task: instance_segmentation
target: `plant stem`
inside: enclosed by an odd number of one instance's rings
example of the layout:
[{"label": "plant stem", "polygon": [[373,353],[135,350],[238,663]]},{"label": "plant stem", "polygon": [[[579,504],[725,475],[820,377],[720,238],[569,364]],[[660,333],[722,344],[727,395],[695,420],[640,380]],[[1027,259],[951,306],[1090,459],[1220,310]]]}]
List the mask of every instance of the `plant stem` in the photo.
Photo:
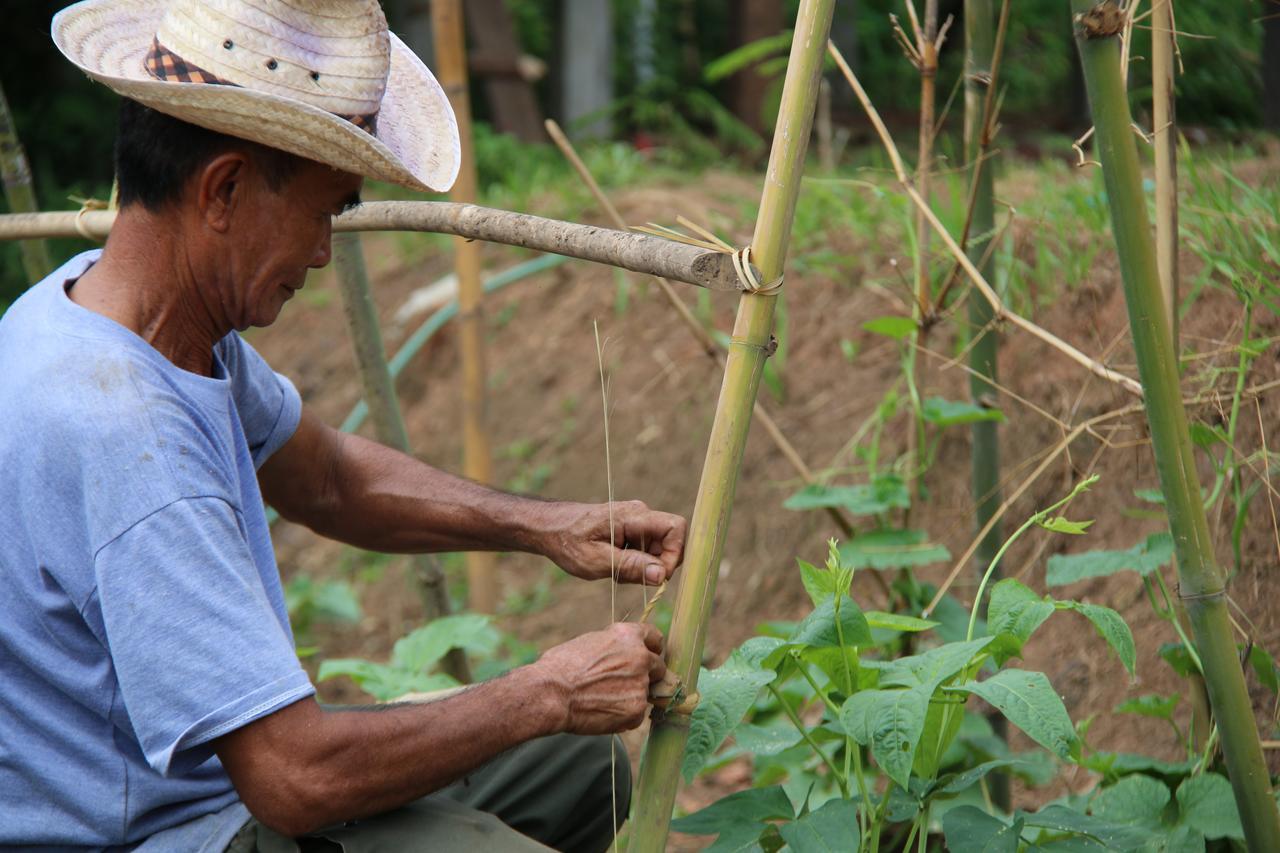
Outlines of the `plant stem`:
[{"label": "plant stem", "polygon": [[819,746],[810,733],[808,728],[786,701],[784,695],[772,684],[767,688],[782,708],[787,717],[800,733],[802,737],[816,755],[827,767],[836,781],[845,799],[849,798],[847,781],[825,752]]},{"label": "plant stem", "polygon": [[1063,506],[1099,479],[1099,475],[1092,475],[1076,485],[1069,494],[1052,505],[1033,514],[1003,543],[992,559],[982,578],[971,609],[971,614],[966,635],[966,641],[972,640],[978,613],[980,609],[986,587],[1004,554],[1021,536],[1024,532],[1044,519],[1051,513]]},{"label": "plant stem", "polygon": [[[490,443],[487,427],[487,376],[483,324],[480,244],[456,237],[454,244],[459,306],[457,324],[462,380],[463,469],[467,477],[479,483],[490,483],[493,477]],[[472,134],[462,0],[435,0],[430,4],[438,80],[449,98],[457,120],[461,151],[461,168],[451,193],[452,200],[470,204],[477,199],[477,177]],[[469,607],[477,613],[494,613],[497,605],[496,553],[475,550],[466,555]]]},{"label": "plant stem", "polygon": [[[994,39],[993,34],[993,0],[965,0],[964,15],[965,45],[965,151],[970,170],[971,188],[970,221],[976,236],[966,243],[966,253],[989,281],[993,279],[993,263],[988,248],[993,244],[994,222],[994,169],[984,162],[988,117],[986,113],[993,76]],[[971,424],[971,487],[976,531],[986,528],[1001,503],[999,437],[998,422],[981,420]],[[972,404],[985,407],[995,405],[999,332],[991,325],[995,314],[987,300],[970,299],[967,304],[969,332],[972,341],[969,353],[969,387]],[[997,522],[982,537],[975,555],[976,566],[992,565],[997,578],[1001,572],[994,558],[1000,547],[1001,531]],[[1001,771],[992,780],[992,794],[998,806],[1006,812],[1010,804],[1009,774]],[[994,731],[1002,741],[1008,742],[1007,719],[997,712],[990,719]]]},{"label": "plant stem", "polygon": [[[6,97],[0,87],[0,174],[3,180],[5,198],[10,210],[15,213],[32,213],[38,210],[29,163],[16,130]],[[30,284],[41,280],[53,270],[46,243],[42,240],[22,240],[20,247],[23,267]]]},{"label": "plant stem", "polygon": [[[412,452],[407,430],[397,398],[392,375],[389,369],[358,233],[336,234],[333,239],[333,260],[365,401],[379,442],[406,453]],[[424,554],[413,557],[413,574],[424,606],[425,616],[428,621],[450,614],[450,605],[444,576],[437,558]],[[467,683],[472,679],[465,651],[453,648],[442,661],[442,668],[460,682]]]},{"label": "plant stem", "polygon": [[[688,693],[694,692],[738,475],[771,334],[775,297],[747,293],[741,298],[697,499],[690,525],[684,566],[667,647],[668,667],[681,679]],[[765,181],[751,249],[764,281],[772,281],[782,273],[798,194],[835,0],[802,0],[797,19]],[[636,797],[634,850],[638,853],[654,853],[664,850],[690,718],[677,714],[656,715],[646,746]]]},{"label": "plant stem", "polygon": [[1179,386],[1178,365],[1151,239],[1117,41],[1117,28],[1111,23],[1126,17],[1113,0],[1094,5],[1088,0],[1072,0],[1076,35],[1096,131],[1097,153],[1102,166],[1124,284],[1132,335],[1144,392],[1151,439],[1177,556],[1180,589],[1194,633],[1213,710],[1220,732],[1227,766],[1249,849],[1269,849],[1280,836],[1280,821],[1230,625],[1223,573],[1217,564],[1201,497],[1193,450]]}]

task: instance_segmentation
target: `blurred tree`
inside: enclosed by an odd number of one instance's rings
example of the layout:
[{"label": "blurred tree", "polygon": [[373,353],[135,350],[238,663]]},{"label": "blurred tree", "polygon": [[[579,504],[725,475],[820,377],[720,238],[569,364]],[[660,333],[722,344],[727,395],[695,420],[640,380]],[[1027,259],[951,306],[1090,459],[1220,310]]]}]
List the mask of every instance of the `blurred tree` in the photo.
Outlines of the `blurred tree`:
[{"label": "blurred tree", "polygon": [[1263,73],[1264,123],[1269,129],[1280,131],[1280,0],[1271,0],[1263,4],[1263,22],[1264,38],[1262,50]]},{"label": "blurred tree", "polygon": [[614,41],[611,4],[592,0],[562,0],[560,60],[562,64],[560,79],[560,104],[563,121],[569,134],[575,138],[600,138],[609,136],[611,132],[609,117],[606,112],[614,98],[613,75],[613,51]]},{"label": "blurred tree", "polygon": [[[758,71],[761,64],[758,60],[730,78],[729,95],[730,109],[737,118],[758,132],[768,132],[762,108],[766,102],[772,79]],[[734,47],[740,47],[777,34],[784,29],[783,0],[734,0],[732,15],[734,26]]]}]

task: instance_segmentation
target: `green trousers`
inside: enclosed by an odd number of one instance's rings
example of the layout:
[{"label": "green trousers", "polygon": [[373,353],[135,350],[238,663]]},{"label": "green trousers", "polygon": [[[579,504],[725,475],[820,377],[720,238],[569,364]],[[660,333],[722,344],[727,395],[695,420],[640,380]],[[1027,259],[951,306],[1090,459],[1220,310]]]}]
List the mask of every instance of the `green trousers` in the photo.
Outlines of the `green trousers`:
[{"label": "green trousers", "polygon": [[[228,853],[370,853],[388,851],[447,853],[454,851],[544,851],[550,849],[580,853],[600,853],[608,848],[629,807],[631,788],[630,767],[624,747],[612,738],[561,735],[528,742],[502,755],[447,788],[388,813],[334,827],[296,840],[284,837],[251,819],[227,848]],[[617,743],[611,763],[610,741]],[[613,799],[616,784],[616,818]]]}]

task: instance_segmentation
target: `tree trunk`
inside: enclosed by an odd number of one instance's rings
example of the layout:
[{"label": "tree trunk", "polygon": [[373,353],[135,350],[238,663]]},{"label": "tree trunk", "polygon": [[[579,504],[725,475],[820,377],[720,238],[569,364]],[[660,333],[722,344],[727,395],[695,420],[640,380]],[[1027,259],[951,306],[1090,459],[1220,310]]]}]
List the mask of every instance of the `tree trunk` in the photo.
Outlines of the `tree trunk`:
[{"label": "tree trunk", "polygon": [[[776,34],[783,29],[783,10],[781,0],[735,0],[733,17],[734,21],[733,46],[737,48]],[[759,62],[736,73],[730,80],[729,99],[730,109],[737,118],[758,132],[766,133],[769,129],[764,120],[763,109],[769,85],[769,79],[758,73]]]},{"label": "tree trunk", "polygon": [[562,71],[560,101],[564,124],[571,137],[578,139],[604,138],[611,134],[611,121],[602,112],[613,101],[613,36],[611,4],[590,0],[562,0],[562,10],[560,35]]}]

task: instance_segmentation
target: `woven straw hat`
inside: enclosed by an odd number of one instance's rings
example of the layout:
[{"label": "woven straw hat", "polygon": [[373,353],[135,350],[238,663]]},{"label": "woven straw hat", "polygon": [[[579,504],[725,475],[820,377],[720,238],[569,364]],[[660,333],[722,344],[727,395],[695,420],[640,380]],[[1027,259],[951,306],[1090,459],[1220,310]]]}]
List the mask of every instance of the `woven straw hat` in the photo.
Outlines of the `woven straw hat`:
[{"label": "woven straw hat", "polygon": [[82,71],[126,97],[184,121],[286,151],[349,172],[415,189],[441,191],[450,188],[459,169],[460,147],[455,117],[444,91],[424,64],[388,29],[378,0],[102,0],[85,0],[61,11],[52,19],[52,37],[63,54]]}]

